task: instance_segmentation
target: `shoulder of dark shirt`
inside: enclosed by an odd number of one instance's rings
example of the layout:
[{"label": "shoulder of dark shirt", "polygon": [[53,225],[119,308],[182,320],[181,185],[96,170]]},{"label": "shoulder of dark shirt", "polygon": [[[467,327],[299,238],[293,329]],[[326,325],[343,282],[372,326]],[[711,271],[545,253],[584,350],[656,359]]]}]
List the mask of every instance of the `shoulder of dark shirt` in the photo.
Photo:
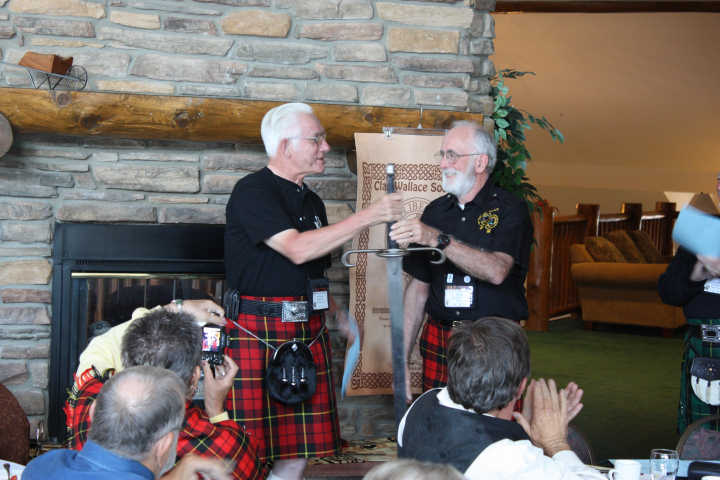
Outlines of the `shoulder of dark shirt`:
[{"label": "shoulder of dark shirt", "polygon": [[267,189],[267,176],[264,168],[249,174],[237,181],[233,189],[232,195],[236,196],[237,192],[245,192],[260,189],[264,190]]},{"label": "shoulder of dark shirt", "polygon": [[491,189],[488,196],[494,200],[487,200],[497,202],[503,207],[509,208],[518,213],[525,214],[530,219],[530,212],[527,204],[524,199],[517,195],[494,184],[490,185]]}]

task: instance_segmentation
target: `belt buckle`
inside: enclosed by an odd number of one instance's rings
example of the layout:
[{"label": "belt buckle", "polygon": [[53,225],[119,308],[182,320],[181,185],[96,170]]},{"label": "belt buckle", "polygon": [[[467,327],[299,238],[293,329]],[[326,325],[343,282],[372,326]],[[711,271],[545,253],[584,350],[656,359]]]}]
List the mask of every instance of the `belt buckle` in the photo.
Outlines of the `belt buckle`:
[{"label": "belt buckle", "polygon": [[701,336],[703,342],[712,343],[720,343],[720,325],[710,325],[704,324],[700,326],[701,328]]},{"label": "belt buckle", "polygon": [[463,325],[464,322],[463,321],[453,320],[451,326],[453,328],[457,328]]},{"label": "belt buckle", "polygon": [[304,301],[282,301],[282,314],[281,318],[282,322],[291,322],[295,323],[308,321],[308,304]]}]

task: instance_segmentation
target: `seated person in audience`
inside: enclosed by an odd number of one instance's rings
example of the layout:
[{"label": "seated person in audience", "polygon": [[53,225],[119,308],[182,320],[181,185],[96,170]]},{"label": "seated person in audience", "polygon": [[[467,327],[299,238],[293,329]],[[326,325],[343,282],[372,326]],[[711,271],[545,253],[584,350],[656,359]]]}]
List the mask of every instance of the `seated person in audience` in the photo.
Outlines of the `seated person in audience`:
[{"label": "seated person in audience", "polygon": [[471,323],[466,323],[453,331],[448,345],[448,387],[428,390],[413,403],[400,423],[398,434],[399,456],[452,465],[471,479],[561,479],[597,478],[597,471],[583,465],[567,444],[567,424],[581,409],[582,392],[573,382],[565,389],[557,391],[553,380],[530,381],[522,412],[513,412],[513,407],[525,390],[530,372],[530,352],[526,334],[517,323],[499,317],[486,317]]},{"label": "seated person in audience", "polygon": [[178,376],[170,371],[158,367],[142,366],[127,369],[107,381],[92,406],[90,413],[94,420],[87,442],[81,451],[63,449],[53,450],[39,456],[29,463],[21,476],[26,480],[117,480],[153,480],[168,472],[162,478],[166,480],[195,480],[200,473],[205,478],[216,480],[230,480],[229,467],[221,460],[187,455],[175,467],[175,446],[184,423],[186,387]]},{"label": "seated person in audience", "polygon": [[410,459],[398,459],[382,463],[371,469],[363,478],[363,480],[464,480],[465,477],[452,466],[447,464],[438,464],[427,462],[422,462]]},{"label": "seated person in audience", "polygon": [[[177,446],[177,456],[181,458],[190,453],[235,461],[234,479],[250,479],[261,478],[264,474],[264,467],[257,457],[256,446],[237,423],[229,418],[224,408],[224,402],[238,368],[230,357],[224,355],[224,364],[217,367],[214,375],[208,363],[201,360],[202,330],[191,315],[181,312],[172,312],[164,308],[157,308],[132,321],[125,329],[121,346],[122,367],[127,368],[140,365],[148,365],[166,368],[176,373],[185,383],[185,394],[188,406]],[[90,409],[101,387],[115,372],[115,366],[106,364],[101,367],[94,365],[77,378],[65,407],[69,447],[79,450],[85,442],[91,421]],[[113,329],[125,326],[121,324],[95,339],[83,354],[89,358],[102,358],[94,349],[105,348],[102,336],[108,335],[114,337]],[[202,369],[205,375],[204,386],[204,409],[189,404],[196,391]],[[116,357],[116,352],[103,352],[109,358]]]}]

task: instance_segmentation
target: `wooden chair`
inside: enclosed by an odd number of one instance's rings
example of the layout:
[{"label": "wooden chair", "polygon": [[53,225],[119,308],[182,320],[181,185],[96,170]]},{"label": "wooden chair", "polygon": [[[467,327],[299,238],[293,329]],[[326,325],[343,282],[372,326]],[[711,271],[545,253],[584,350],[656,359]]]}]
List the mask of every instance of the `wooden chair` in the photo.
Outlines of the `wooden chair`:
[{"label": "wooden chair", "polygon": [[[701,460],[720,460],[720,414],[699,419],[688,426],[679,440],[676,448],[680,459]],[[714,422],[713,428],[708,428],[710,422]]]}]

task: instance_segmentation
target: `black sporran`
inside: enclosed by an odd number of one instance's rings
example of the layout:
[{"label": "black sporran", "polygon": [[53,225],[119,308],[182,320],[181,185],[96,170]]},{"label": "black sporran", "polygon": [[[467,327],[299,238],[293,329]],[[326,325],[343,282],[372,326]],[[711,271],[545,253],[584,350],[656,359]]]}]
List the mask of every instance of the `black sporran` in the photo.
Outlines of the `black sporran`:
[{"label": "black sporran", "polygon": [[281,344],[275,351],[273,357],[266,370],[265,377],[266,387],[271,398],[279,402],[290,405],[297,404],[309,399],[315,393],[317,381],[316,374],[316,368],[310,348],[302,341],[293,340]]}]

